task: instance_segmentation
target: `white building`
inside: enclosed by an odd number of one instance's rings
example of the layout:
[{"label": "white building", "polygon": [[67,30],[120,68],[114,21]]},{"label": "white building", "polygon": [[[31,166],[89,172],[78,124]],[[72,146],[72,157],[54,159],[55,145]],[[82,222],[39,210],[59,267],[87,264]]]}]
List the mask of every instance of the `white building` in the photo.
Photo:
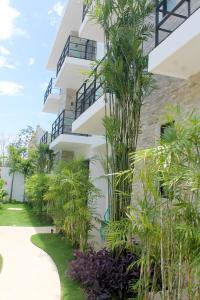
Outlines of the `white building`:
[{"label": "white building", "polygon": [[[55,122],[53,123],[51,133],[45,133],[41,140],[42,144],[50,142],[50,148],[54,150],[57,158],[67,160],[80,156],[90,161],[89,166],[92,180],[95,185],[101,192],[101,197],[95,202],[96,211],[103,219],[107,209],[107,200],[108,194],[107,181],[104,177],[103,159],[105,159],[106,150],[106,146],[102,121],[105,111],[105,104],[102,85],[96,78],[86,83],[85,81],[96,64],[96,60],[101,60],[104,56],[103,32],[95,25],[90,23],[87,13],[87,7],[79,0],[69,0],[65,7],[60,25],[48,60],[47,69],[55,72],[55,78],[51,79],[44,98],[43,112],[55,114]],[[97,240],[100,240],[100,232],[96,232]]]},{"label": "white building", "polygon": [[[103,219],[107,210],[108,196],[107,181],[103,178],[104,172],[101,160],[105,157],[106,149],[102,120],[105,115],[105,95],[103,95],[102,83],[98,77],[94,76],[87,81],[89,71],[94,68],[96,58],[100,61],[104,56],[104,37],[103,30],[88,15],[89,8],[80,0],[68,0],[64,10],[62,18],[48,61],[47,69],[55,72],[55,79],[51,79],[44,98],[43,112],[56,114],[50,137],[47,132],[41,140],[44,144],[50,140],[50,148],[54,150],[59,159],[70,159],[81,155],[90,161],[90,171],[95,184],[102,191],[102,196],[96,203],[97,210]],[[142,110],[141,118],[142,124],[142,131],[140,135],[138,148],[150,147],[160,135],[161,126],[166,122],[159,117],[164,113],[166,104],[181,104],[184,111],[195,110],[200,112],[200,61],[199,57],[200,51],[200,0],[163,0],[156,3],[155,45],[149,55],[149,71],[155,74],[158,88],[149,96],[145,100]]]}]

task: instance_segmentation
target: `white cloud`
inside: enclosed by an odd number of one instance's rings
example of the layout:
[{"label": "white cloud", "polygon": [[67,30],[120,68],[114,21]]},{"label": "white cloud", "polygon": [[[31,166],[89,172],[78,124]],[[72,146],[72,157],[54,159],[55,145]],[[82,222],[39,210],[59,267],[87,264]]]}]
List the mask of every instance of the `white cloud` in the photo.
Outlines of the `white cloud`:
[{"label": "white cloud", "polygon": [[0,68],[4,68],[13,69],[15,68],[15,65],[9,63],[6,57],[4,56],[0,56]]},{"label": "white cloud", "polygon": [[14,69],[15,67],[15,65],[10,63],[8,60],[8,56],[10,55],[10,50],[2,46],[0,46],[0,69],[3,68]]},{"label": "white cloud", "polygon": [[14,8],[11,7],[9,2],[11,1],[7,0],[0,0],[0,39],[3,40],[10,38],[13,34],[15,30],[14,21],[20,14],[20,12]]},{"label": "white cloud", "polygon": [[58,2],[54,4],[53,8],[48,11],[48,15],[51,15],[55,13],[60,17],[62,14],[64,8],[64,4],[62,4],[59,0]]},{"label": "white cloud", "polygon": [[24,86],[19,84],[15,82],[9,81],[0,81],[0,96],[14,96],[19,94],[24,90]]},{"label": "white cloud", "polygon": [[15,8],[10,5],[10,0],[0,0],[0,40],[5,40],[11,38],[14,34],[27,37],[27,33],[22,29],[17,27],[15,24],[15,22],[16,18],[20,16],[20,12]]},{"label": "white cloud", "polygon": [[50,23],[53,27],[57,22],[58,20],[58,16],[59,18],[62,14],[64,8],[64,4],[63,4],[59,1],[57,2],[56,2],[52,8],[48,11],[48,15],[50,16]]},{"label": "white cloud", "polygon": [[35,63],[35,58],[34,57],[30,57],[28,63],[29,66],[33,66]]},{"label": "white cloud", "polygon": [[28,39],[30,38],[30,36],[28,32],[21,28],[17,28],[17,26],[14,31],[14,35],[15,34],[18,36]]},{"label": "white cloud", "polygon": [[10,55],[10,50],[2,46],[0,46],[0,55]]}]

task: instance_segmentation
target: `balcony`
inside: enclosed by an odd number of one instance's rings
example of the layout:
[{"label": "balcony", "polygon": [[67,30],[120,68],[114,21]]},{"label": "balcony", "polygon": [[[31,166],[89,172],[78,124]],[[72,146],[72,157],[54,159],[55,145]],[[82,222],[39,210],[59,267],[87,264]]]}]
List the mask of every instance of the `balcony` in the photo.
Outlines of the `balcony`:
[{"label": "balcony", "polygon": [[44,96],[44,101],[43,112],[50,113],[56,113],[57,115],[59,108],[59,103],[61,92],[61,90],[60,89],[55,87],[55,79],[51,79]]},{"label": "balcony", "polygon": [[82,21],[82,23],[79,30],[79,36],[83,38],[87,38],[98,41],[99,42],[104,43],[105,39],[104,38],[104,31],[102,27],[94,20],[93,21],[90,15],[90,10],[95,4],[95,0],[94,0],[92,4],[91,5],[87,4],[83,4]]},{"label": "balcony", "polygon": [[83,7],[82,0],[69,0],[64,2],[66,2],[66,3],[62,16],[60,24],[54,41],[48,61],[47,68],[52,71],[56,71],[57,62],[58,62],[60,55],[69,36],[72,31],[74,32],[78,32],[82,22],[82,13]]},{"label": "balcony", "polygon": [[49,134],[50,133],[46,132],[45,133],[40,140],[40,144],[44,144],[48,145],[49,143]]},{"label": "balcony", "polygon": [[63,110],[54,123],[53,122],[52,128],[51,141],[50,148],[54,150],[63,150],[76,152],[80,151],[80,153],[84,152],[84,150],[87,150],[89,146],[93,143],[92,137],[86,134],[82,134],[72,133],[72,123],[74,119],[74,111]]},{"label": "balcony", "polygon": [[56,86],[67,88],[77,89],[84,80],[85,78],[84,72],[86,72],[90,70],[92,62],[96,60],[96,53],[97,49],[96,42],[91,40],[81,38],[74,36],[69,36],[69,37],[65,45],[57,64],[57,73]]},{"label": "balcony", "polygon": [[166,75],[179,78],[186,79],[200,71],[199,57],[200,49],[200,28],[199,24],[200,20],[200,0],[164,0],[160,2],[157,0],[156,11],[155,48],[149,53],[149,72],[156,74]]},{"label": "balcony", "polygon": [[102,120],[105,116],[105,108],[110,109],[106,105],[106,99],[108,96],[105,90],[104,80],[102,76],[99,72],[100,64],[99,64],[92,74],[94,75],[85,82],[83,84],[77,92],[76,99],[76,103],[75,120],[72,125],[73,132],[94,134],[95,135],[104,135],[105,131]]}]

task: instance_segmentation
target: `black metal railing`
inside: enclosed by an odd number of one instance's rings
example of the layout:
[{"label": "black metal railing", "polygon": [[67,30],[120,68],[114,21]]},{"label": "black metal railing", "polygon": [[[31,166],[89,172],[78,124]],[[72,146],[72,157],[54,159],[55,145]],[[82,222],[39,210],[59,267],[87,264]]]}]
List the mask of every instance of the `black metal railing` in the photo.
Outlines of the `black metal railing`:
[{"label": "black metal railing", "polygon": [[174,31],[186,20],[198,9],[200,8],[200,0],[161,0],[163,1],[156,0],[156,13],[155,36],[155,42],[156,46],[158,45],[167,37]]},{"label": "black metal railing", "polygon": [[53,77],[50,81],[44,96],[44,103],[46,103],[47,99],[50,94],[55,94],[60,95],[61,91],[61,89],[55,87],[55,80]]},{"label": "black metal railing", "polygon": [[66,57],[72,57],[82,59],[89,60],[93,61],[96,60],[96,55],[97,45],[96,41],[94,41],[77,37],[75,36],[69,36],[69,37],[66,43],[62,52],[59,60],[57,66],[57,76],[61,69]]},{"label": "black metal railing", "polygon": [[49,134],[50,133],[46,132],[45,133],[40,140],[40,144],[48,144],[49,138]]},{"label": "black metal railing", "polygon": [[75,119],[76,119],[84,112],[94,103],[105,93],[105,87],[104,80],[103,76],[99,72],[100,63],[94,70],[93,72],[93,76],[83,83],[83,84],[79,89],[76,94],[76,102]]},{"label": "black metal railing", "polygon": [[85,17],[87,14],[91,5],[92,4],[83,4],[83,8],[82,19],[82,23],[84,21]]},{"label": "black metal railing", "polygon": [[52,128],[51,141],[55,140],[59,135],[67,133],[71,133],[72,131],[72,124],[74,120],[74,111],[67,110],[63,110],[58,117],[54,123],[53,122]]},{"label": "black metal railing", "polygon": [[75,112],[71,110],[63,110],[55,121],[52,126],[51,141],[53,141],[59,136],[62,134],[67,134],[83,136],[90,136],[86,134],[72,133],[72,124],[75,119]]}]

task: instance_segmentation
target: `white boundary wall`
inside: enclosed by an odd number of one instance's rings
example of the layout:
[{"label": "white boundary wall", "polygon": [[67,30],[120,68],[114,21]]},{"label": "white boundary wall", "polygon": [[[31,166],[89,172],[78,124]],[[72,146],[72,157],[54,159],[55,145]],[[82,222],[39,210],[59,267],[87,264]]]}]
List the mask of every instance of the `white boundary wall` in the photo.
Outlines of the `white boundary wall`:
[{"label": "white boundary wall", "polygon": [[[24,176],[20,173],[16,172],[14,178],[13,190],[13,194],[12,199],[15,200],[22,202],[23,202],[24,196]],[[0,178],[4,180],[5,180],[6,183],[5,188],[9,195],[10,196],[12,180],[12,174],[9,174],[9,171],[10,172],[8,167],[1,167],[0,170]]]}]

